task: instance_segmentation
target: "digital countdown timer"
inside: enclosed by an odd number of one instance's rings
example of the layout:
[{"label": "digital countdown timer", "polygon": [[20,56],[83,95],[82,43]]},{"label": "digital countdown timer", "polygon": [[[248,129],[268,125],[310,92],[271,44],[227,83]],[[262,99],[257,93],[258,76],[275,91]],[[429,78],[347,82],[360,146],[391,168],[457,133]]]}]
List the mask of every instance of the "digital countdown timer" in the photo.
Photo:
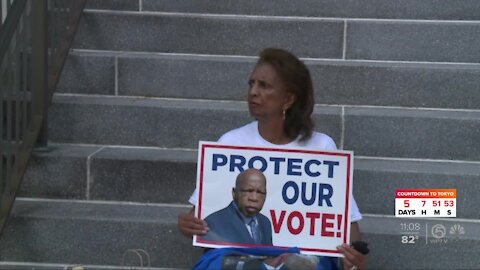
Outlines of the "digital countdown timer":
[{"label": "digital countdown timer", "polygon": [[395,217],[456,217],[456,189],[397,189],[395,196]]}]

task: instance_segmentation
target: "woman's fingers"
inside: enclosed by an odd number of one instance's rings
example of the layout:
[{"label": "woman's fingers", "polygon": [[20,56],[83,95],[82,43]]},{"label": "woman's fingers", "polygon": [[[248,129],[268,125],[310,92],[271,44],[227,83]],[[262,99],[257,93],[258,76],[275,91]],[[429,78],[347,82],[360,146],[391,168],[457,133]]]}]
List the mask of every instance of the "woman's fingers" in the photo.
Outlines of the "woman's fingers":
[{"label": "woman's fingers", "polygon": [[345,257],[342,259],[344,267],[344,269],[350,269],[354,266],[358,269],[365,269],[366,264],[367,260],[367,256],[359,252],[352,247],[346,244],[337,247],[338,251],[339,249]]},{"label": "woman's fingers", "polygon": [[195,217],[193,213],[193,211],[191,211],[187,213],[181,213],[178,217],[178,221],[177,225],[182,234],[188,237],[192,237],[194,235],[203,235],[207,233],[208,229],[207,223],[204,221]]}]

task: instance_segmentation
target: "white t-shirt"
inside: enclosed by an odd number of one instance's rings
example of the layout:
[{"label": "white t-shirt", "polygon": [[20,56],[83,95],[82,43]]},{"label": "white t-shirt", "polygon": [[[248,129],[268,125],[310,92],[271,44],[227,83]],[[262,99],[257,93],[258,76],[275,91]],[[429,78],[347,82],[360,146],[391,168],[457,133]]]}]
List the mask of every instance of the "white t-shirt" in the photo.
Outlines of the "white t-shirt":
[{"label": "white t-shirt", "polygon": [[[221,136],[218,142],[225,144],[246,145],[250,146],[273,147],[278,147],[279,145],[273,144],[263,139],[258,131],[258,122],[254,121],[246,125],[228,132]],[[298,138],[287,144],[281,145],[283,147],[296,148],[302,147],[317,150],[330,150],[335,151],[337,148],[332,138],[325,134],[317,132],[313,132],[311,138],[305,141],[300,142]],[[362,216],[352,195],[351,201],[351,214],[350,218],[351,222],[355,222],[361,220]],[[188,201],[195,206],[198,196],[197,188],[192,194]]]}]

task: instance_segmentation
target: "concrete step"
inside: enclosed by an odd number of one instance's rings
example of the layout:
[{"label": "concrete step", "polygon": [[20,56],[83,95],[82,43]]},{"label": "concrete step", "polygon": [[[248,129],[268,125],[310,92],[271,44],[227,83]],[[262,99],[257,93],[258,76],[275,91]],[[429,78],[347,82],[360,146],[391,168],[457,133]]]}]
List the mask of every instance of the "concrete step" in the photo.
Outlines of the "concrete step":
[{"label": "concrete step", "polygon": [[[127,249],[138,248],[144,249],[150,255],[152,267],[172,267],[187,269],[194,263],[201,254],[201,249],[192,247],[191,242],[179,234],[175,227],[176,215],[182,211],[187,211],[188,207],[174,207],[157,205],[109,204],[98,202],[86,202],[69,201],[24,199],[18,198],[13,209],[13,214],[1,238],[0,245],[0,260],[10,262],[26,261],[33,263],[100,265],[122,266],[122,255]],[[478,265],[477,255],[480,239],[480,224],[478,220],[442,219],[403,219],[384,216],[366,215],[360,223],[363,237],[370,245],[369,269],[475,269]],[[447,233],[443,238],[435,239],[432,233],[432,227],[443,225]],[[402,236],[412,236],[413,243],[402,243]],[[455,225],[463,227],[463,234],[458,231],[451,231]],[[402,228],[415,228],[412,232]]]},{"label": "concrete step", "polygon": [[[46,263],[55,264],[117,266],[140,266],[140,259],[128,252],[123,258],[124,253],[130,249],[141,249],[147,252],[150,257],[151,267],[176,268],[189,269],[200,255],[202,250],[190,248],[191,241],[182,236],[176,228],[177,214],[182,211],[186,211],[185,207],[165,205],[155,205],[93,202],[29,199],[17,198],[8,223],[0,238],[0,261],[13,262]],[[147,260],[144,255],[144,267]]]},{"label": "concrete step", "polygon": [[190,53],[238,55],[257,55],[262,48],[269,47],[280,47],[290,50],[303,57],[336,58],[342,58],[344,25],[343,20],[305,19],[287,19],[265,18],[254,19],[241,17],[227,18],[202,15],[150,14],[131,12],[98,11],[86,10],[82,16],[73,46],[76,49],[89,49],[131,51]]},{"label": "concrete step", "polygon": [[[24,270],[28,269],[37,270],[132,270],[131,266],[126,266],[124,267],[116,265],[88,265],[84,264],[80,265],[76,264],[40,263],[23,262],[11,261],[0,261],[0,270]],[[139,267],[137,266],[132,269],[139,270],[179,270],[183,268],[172,268],[160,267],[162,268],[154,267]]]},{"label": "concrete step", "polygon": [[444,20],[480,20],[480,5],[474,0],[441,1],[431,0],[411,0],[400,3],[395,0],[365,0],[360,2],[348,0],[299,0],[294,2],[286,0],[271,1],[267,0],[255,0],[243,1],[227,0],[223,1],[215,0],[209,0],[200,2],[185,0],[170,1],[166,0],[143,0],[140,8],[139,1],[135,0],[127,1],[103,0],[89,0],[86,9],[103,9],[141,11],[179,12],[198,13],[227,14],[263,15],[292,16],[327,17],[354,18],[376,18],[399,19],[421,19]]},{"label": "concrete step", "polygon": [[143,13],[135,12],[86,10],[80,23],[73,47],[77,49],[92,49],[103,50],[190,53],[196,54],[257,55],[263,47],[280,47],[291,51],[300,57],[342,59],[446,62],[462,62],[479,63],[480,52],[475,45],[480,41],[480,22],[410,21],[372,20],[353,20],[297,17],[252,17],[196,14],[156,13]]},{"label": "concrete step", "polygon": [[[95,200],[122,201],[153,203],[169,203],[186,204],[189,197],[195,186],[197,150],[179,150],[154,148],[99,146],[89,146],[50,144],[50,152],[35,152],[26,173],[20,192],[20,196],[65,199],[71,198]],[[423,160],[391,159],[357,156],[354,162],[354,195],[362,213],[393,215],[395,211],[394,197],[396,189],[407,189],[411,188],[426,189],[451,188],[457,189],[457,218],[478,219],[477,188],[480,183],[480,163],[470,162]]]},{"label": "concrete step", "polygon": [[357,201],[362,212],[367,213],[387,215],[394,215],[395,211],[394,193],[396,189],[435,189],[440,188],[447,189],[451,188],[457,190],[457,218],[479,219],[477,197],[474,192],[480,184],[480,162],[474,162],[444,161],[438,160],[427,160],[361,157],[361,156],[354,159],[354,194]]},{"label": "concrete step", "polygon": [[[478,269],[478,253],[480,249],[480,220],[445,219],[435,218],[428,219],[406,218],[397,218],[390,216],[367,215],[360,223],[363,239],[368,242],[371,252],[369,256],[369,269]],[[409,243],[402,243],[402,237],[406,237]],[[445,235],[441,238],[439,232],[444,231]],[[460,233],[462,228],[464,233]]]},{"label": "concrete step", "polygon": [[347,24],[346,59],[359,59],[382,60],[405,61],[453,62],[465,62],[480,63],[480,51],[475,44],[480,43],[480,22],[465,23],[431,22],[423,22],[425,23],[414,22],[369,21],[353,21]]},{"label": "concrete step", "polygon": [[346,107],[345,112],[344,125],[345,139],[344,148],[354,150],[357,155],[388,157],[393,157],[456,160],[480,160],[480,146],[477,142],[480,138],[480,111],[432,110],[403,109],[399,108],[361,107]]},{"label": "concrete step", "polygon": [[[70,93],[139,96],[226,100],[245,100],[247,88],[247,81],[257,57],[240,57],[197,55],[162,54],[85,50],[73,50],[68,58],[56,92]],[[305,59],[313,78],[316,102],[323,104],[365,105],[414,107],[480,109],[480,97],[478,93],[480,82],[480,64],[406,63],[402,62]]]},{"label": "concrete step", "polygon": [[[51,141],[61,143],[77,143],[111,145],[129,145],[177,148],[196,148],[199,140],[216,141],[222,133],[251,121],[245,102],[227,101],[164,99],[56,94],[53,100],[54,103],[49,112],[49,132]],[[341,148],[352,150],[358,155],[368,156],[480,161],[480,148],[478,142],[480,138],[480,111],[470,111],[392,108],[385,107],[335,106],[316,105],[314,116],[317,129],[331,136]]]},{"label": "concrete step", "polygon": [[63,199],[80,199],[124,201],[154,203],[187,203],[188,198],[195,187],[196,169],[196,152],[192,150],[177,150],[154,148],[75,145],[69,145],[49,144],[49,152],[35,152],[25,175],[20,192],[20,196]]}]

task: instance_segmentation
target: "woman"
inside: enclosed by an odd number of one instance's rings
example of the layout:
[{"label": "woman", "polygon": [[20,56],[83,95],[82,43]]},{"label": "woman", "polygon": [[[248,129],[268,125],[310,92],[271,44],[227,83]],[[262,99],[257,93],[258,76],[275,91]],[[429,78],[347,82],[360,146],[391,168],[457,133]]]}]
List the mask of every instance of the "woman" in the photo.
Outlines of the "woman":
[{"label": "woman", "polygon": [[[256,121],[234,130],[228,132],[219,139],[219,143],[264,146],[274,146],[305,147],[320,150],[337,150],[336,146],[333,140],[327,135],[313,131],[313,122],[311,117],[314,105],[313,88],[309,70],[296,56],[284,50],[271,48],[267,48],[261,52],[260,57],[249,79],[248,103],[249,111]],[[204,221],[194,217],[194,208],[188,213],[180,214],[178,218],[178,228],[187,237],[197,234],[204,235],[208,230],[208,224]],[[342,259],[344,269],[364,269],[366,265],[366,256],[346,244],[337,248],[346,256]],[[351,242],[360,240],[360,233],[357,221],[361,219],[361,215],[355,202],[352,197],[351,213]],[[190,203],[195,204],[198,194],[194,192],[190,199]]]}]

